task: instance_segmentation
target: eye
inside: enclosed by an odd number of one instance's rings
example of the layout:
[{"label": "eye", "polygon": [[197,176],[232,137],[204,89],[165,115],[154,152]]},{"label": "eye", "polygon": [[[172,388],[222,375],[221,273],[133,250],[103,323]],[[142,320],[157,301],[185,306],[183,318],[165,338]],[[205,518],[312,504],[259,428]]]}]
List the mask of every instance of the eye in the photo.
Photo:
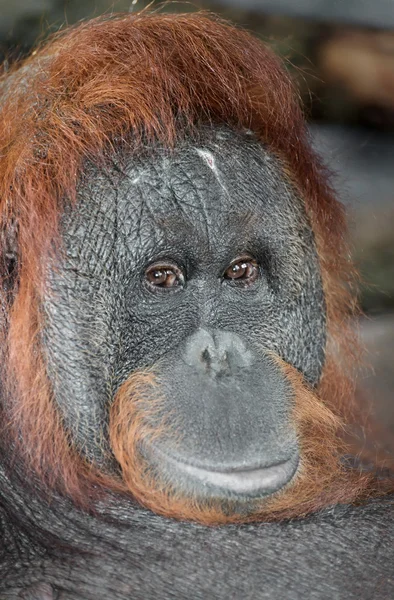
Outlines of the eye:
[{"label": "eye", "polygon": [[145,281],[148,288],[154,291],[174,289],[175,288],[182,288],[185,283],[185,278],[181,269],[175,265],[171,264],[161,264],[157,263],[150,266],[145,272]]},{"label": "eye", "polygon": [[256,260],[251,257],[240,257],[232,261],[230,265],[226,270],[223,278],[246,284],[253,283],[258,278],[259,272],[259,268]]}]

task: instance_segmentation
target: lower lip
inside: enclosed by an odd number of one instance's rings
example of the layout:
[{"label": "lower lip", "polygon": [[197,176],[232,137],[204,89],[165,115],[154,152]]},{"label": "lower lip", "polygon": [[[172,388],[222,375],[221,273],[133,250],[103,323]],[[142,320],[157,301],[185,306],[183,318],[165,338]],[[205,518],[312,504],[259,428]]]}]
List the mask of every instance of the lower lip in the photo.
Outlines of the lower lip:
[{"label": "lower lip", "polygon": [[298,455],[280,463],[266,467],[238,469],[230,469],[226,471],[215,471],[206,469],[181,462],[172,457],[166,455],[162,457],[167,461],[181,474],[185,475],[190,479],[197,481],[204,485],[239,495],[265,495],[273,493],[285,486],[294,476],[298,467]]},{"label": "lower lip", "polygon": [[190,477],[200,480],[204,484],[224,489],[230,492],[239,494],[271,493],[281,488],[291,479],[295,472],[296,468],[293,461],[290,460],[276,465],[251,470],[227,472],[211,471],[185,464],[177,463],[178,468]]}]

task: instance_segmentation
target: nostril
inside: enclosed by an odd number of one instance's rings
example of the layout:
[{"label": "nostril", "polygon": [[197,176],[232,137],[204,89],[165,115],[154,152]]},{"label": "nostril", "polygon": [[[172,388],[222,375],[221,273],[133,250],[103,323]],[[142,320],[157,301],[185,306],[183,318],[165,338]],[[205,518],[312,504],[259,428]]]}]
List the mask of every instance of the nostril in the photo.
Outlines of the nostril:
[{"label": "nostril", "polygon": [[202,363],[207,370],[213,373],[218,374],[223,373],[228,371],[229,365],[229,356],[227,350],[221,350],[208,346],[201,352],[200,358]]},{"label": "nostril", "polygon": [[208,347],[204,349],[201,355],[201,358],[202,362],[206,363],[208,367],[209,367],[212,361],[211,353],[209,351]]},{"label": "nostril", "polygon": [[251,367],[254,361],[252,352],[246,348],[244,341],[235,333],[224,331],[215,331],[212,333],[203,329],[199,329],[187,340],[182,358],[188,366],[211,371],[217,373],[231,371],[238,368]]}]

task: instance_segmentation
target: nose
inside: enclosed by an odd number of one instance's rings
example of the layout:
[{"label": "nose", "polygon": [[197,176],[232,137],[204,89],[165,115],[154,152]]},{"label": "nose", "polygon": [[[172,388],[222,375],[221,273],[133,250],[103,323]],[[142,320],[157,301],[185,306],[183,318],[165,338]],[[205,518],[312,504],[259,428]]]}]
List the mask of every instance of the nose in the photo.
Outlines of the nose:
[{"label": "nose", "polygon": [[215,376],[230,374],[239,368],[245,368],[249,367],[253,364],[252,353],[247,348],[241,337],[232,332],[217,330],[210,331],[200,328],[187,339],[184,354],[184,361],[190,366]]}]

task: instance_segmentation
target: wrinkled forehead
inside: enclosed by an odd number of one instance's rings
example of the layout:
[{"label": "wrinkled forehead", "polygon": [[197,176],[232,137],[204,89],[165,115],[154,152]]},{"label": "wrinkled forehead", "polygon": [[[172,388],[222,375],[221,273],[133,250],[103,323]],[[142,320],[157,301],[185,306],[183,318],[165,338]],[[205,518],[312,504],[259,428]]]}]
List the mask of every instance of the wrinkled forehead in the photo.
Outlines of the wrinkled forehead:
[{"label": "wrinkled forehead", "polygon": [[249,132],[239,133],[228,129],[204,129],[198,139],[185,141],[173,151],[158,149],[156,153],[129,162],[124,170],[126,176],[121,187],[130,192],[122,194],[124,198],[132,198],[136,189],[139,196],[157,215],[179,217],[209,219],[220,224],[227,216],[254,213],[267,214],[273,204],[283,209],[293,197],[293,192],[284,180],[280,164],[259,141]]},{"label": "wrinkled forehead", "polygon": [[79,208],[66,229],[75,231],[76,224],[88,227],[91,236],[100,235],[96,230],[115,225],[125,238],[149,240],[156,244],[159,238],[200,236],[203,242],[210,245],[228,238],[264,229],[270,232],[271,240],[282,239],[290,232],[304,227],[306,218],[302,204],[295,196],[294,191],[284,177],[279,161],[249,132],[236,132],[227,128],[207,129],[200,130],[200,135],[192,140],[186,140],[170,151],[159,147],[139,155],[114,161],[113,168],[89,174],[86,178],[87,183],[81,187]]}]

